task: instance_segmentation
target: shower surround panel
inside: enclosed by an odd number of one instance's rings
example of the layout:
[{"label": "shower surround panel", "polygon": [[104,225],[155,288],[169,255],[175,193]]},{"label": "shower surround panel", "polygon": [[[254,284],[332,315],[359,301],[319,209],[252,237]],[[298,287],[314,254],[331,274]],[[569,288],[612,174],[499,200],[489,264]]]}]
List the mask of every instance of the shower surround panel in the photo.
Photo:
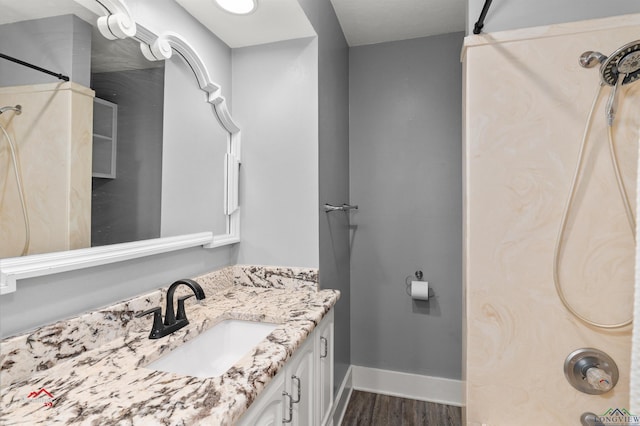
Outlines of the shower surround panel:
[{"label": "shower surround panel", "polygon": [[[585,69],[578,65],[579,54],[590,49],[607,55],[640,36],[640,14],[612,18],[466,37],[463,58],[465,73],[465,217],[466,413],[467,425],[578,424],[581,413],[592,412],[599,415],[611,408],[629,408],[629,386],[631,327],[610,331],[589,327],[572,316],[561,303],[554,287],[552,264],[555,243],[591,104],[599,88],[599,68]],[[627,222],[609,156],[604,112],[609,90],[607,86],[598,100],[586,146],[584,173],[578,184],[560,259],[559,277],[569,302],[580,313],[596,322],[621,323],[632,316],[635,247],[631,229]],[[614,390],[602,396],[586,395],[575,390],[564,377],[563,364],[568,354],[581,347],[597,347],[612,356],[620,370],[620,380]],[[623,178],[631,203],[635,207],[640,94],[640,83],[622,88],[614,133]]]},{"label": "shower surround panel", "polygon": [[[91,194],[93,90],[71,82],[0,88],[0,106],[22,104],[22,114],[16,115],[11,112],[0,115],[0,123],[8,132],[15,144],[22,172],[24,193],[31,229],[31,240],[28,254],[44,253],[90,247],[91,229]],[[0,258],[19,256],[24,243],[25,230],[20,201],[8,144],[2,134],[0,140],[0,242]]]}]

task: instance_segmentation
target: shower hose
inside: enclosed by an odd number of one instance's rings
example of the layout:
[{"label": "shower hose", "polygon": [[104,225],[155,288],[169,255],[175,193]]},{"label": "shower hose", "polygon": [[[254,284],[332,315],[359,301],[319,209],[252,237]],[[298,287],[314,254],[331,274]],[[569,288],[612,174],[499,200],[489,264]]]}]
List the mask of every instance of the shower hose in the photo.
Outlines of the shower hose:
[{"label": "shower hose", "polygon": [[[577,185],[583,166],[585,150],[595,109],[605,84],[601,84],[599,89],[594,99],[587,119],[579,152],[576,168],[572,178],[569,194],[562,216],[561,223],[556,240],[554,252],[553,269],[553,278],[556,291],[563,305],[570,313],[583,322],[594,327],[605,329],[615,329],[624,327],[631,324],[633,320],[632,318],[623,322],[611,324],[599,323],[591,320],[576,311],[567,300],[562,287],[559,275],[559,257],[562,250],[564,236],[568,219],[568,215],[571,210],[575,195]],[[633,212],[631,206],[619,168],[617,155],[613,139],[612,125],[608,125],[608,140],[609,152],[613,167],[617,185],[624,207],[627,219],[634,241],[636,240],[635,231],[636,227]]]},{"label": "shower hose", "polygon": [[4,127],[0,125],[0,129],[9,143],[12,161],[14,168],[14,172],[18,188],[18,191],[22,210],[25,227],[25,241],[21,255],[22,257],[28,253],[30,241],[30,228],[28,214],[25,201],[24,193],[21,176],[22,174],[19,168],[19,162],[17,159],[17,154],[12,140]]}]

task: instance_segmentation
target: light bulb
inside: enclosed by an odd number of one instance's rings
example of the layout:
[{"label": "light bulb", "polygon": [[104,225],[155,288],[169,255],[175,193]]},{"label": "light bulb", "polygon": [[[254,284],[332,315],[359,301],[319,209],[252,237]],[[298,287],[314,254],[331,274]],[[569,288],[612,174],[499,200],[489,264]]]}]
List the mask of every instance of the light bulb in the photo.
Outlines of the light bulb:
[{"label": "light bulb", "polygon": [[224,10],[230,13],[235,14],[241,15],[248,14],[252,13],[257,7],[257,0],[215,0],[218,5]]}]

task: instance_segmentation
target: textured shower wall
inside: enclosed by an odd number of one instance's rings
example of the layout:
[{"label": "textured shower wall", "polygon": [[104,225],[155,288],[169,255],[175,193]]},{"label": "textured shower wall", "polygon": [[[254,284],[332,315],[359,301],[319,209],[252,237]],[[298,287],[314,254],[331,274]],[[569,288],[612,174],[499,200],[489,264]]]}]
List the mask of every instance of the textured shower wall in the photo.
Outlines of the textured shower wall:
[{"label": "textured shower wall", "polygon": [[[465,73],[465,234],[466,418],[469,425],[579,424],[579,416],[586,411],[602,414],[611,407],[629,408],[630,326],[616,331],[605,331],[584,325],[565,310],[555,292],[552,271],[554,245],[590,106],[599,86],[599,70],[578,67],[579,54],[594,49],[607,55],[640,35],[640,14],[627,16],[467,37],[463,54]],[[616,186],[608,153],[604,109],[608,87],[599,99],[587,145],[584,178],[580,180],[560,262],[560,277],[568,298],[580,313],[596,321],[614,323],[628,320],[632,314],[634,261],[634,242]],[[574,390],[564,378],[563,363],[568,354],[579,347],[599,347],[615,359],[621,372],[618,387],[604,396],[590,396]],[[635,209],[637,148],[640,124],[640,82],[622,90],[615,137],[626,188]]]},{"label": "textured shower wall", "polygon": [[[22,104],[23,114],[5,113],[0,116],[0,124],[5,127],[15,143],[20,161],[25,196],[31,227],[31,241],[29,254],[44,253],[89,247],[91,234],[91,180],[93,91],[74,83],[56,83],[38,85],[0,88],[0,106]],[[24,243],[25,229],[8,143],[2,134],[0,140],[0,258],[19,256]]]}]

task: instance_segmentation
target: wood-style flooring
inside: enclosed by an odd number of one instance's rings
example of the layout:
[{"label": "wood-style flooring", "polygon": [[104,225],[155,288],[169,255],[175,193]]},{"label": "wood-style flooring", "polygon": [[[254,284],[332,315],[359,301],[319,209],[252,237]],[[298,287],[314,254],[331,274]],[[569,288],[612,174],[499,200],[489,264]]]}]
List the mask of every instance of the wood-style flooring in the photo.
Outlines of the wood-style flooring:
[{"label": "wood-style flooring", "polygon": [[354,390],[351,396],[341,426],[461,426],[461,408],[457,407],[378,394]]}]

